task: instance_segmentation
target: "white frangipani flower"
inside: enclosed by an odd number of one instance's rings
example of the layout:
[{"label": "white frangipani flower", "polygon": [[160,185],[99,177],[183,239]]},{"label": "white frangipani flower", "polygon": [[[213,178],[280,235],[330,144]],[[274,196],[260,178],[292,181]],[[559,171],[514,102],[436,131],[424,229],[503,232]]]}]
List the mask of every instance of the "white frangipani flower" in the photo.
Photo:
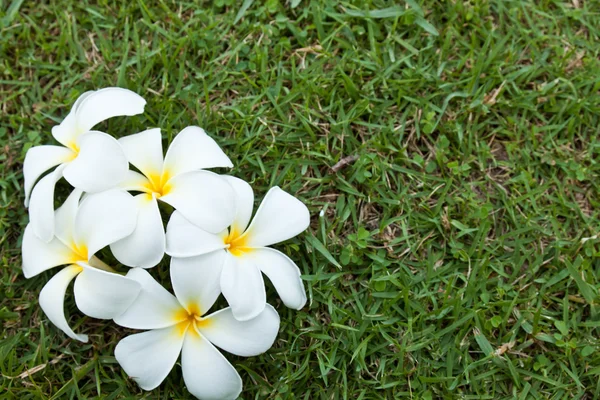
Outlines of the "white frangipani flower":
[{"label": "white frangipani flower", "polygon": [[170,273],[175,297],[154,280],[146,270],[134,268],[126,275],[142,284],[142,289],[138,297],[127,311],[114,319],[118,325],[135,329],[150,329],[145,332],[129,336],[120,341],[115,349],[115,357],[127,374],[135,380],[143,390],[152,390],[162,383],[182,353],[181,366],[187,389],[196,397],[202,399],[236,399],[241,392],[242,382],[236,370],[214,346],[239,356],[251,356],[261,354],[271,347],[278,332],[280,319],[276,311],[269,305],[254,319],[242,322],[235,319],[229,307],[205,316],[219,295],[218,285],[213,280],[218,279],[210,265],[211,259],[206,259],[206,263],[195,268],[171,268]]},{"label": "white frangipani flower", "polygon": [[[128,168],[127,160],[116,139],[105,133],[91,130],[98,123],[114,116],[130,116],[143,113],[146,102],[142,97],[131,91],[120,88],[107,88],[84,93],[76,101],[71,111],[60,125],[53,127],[52,136],[64,146],[47,145],[32,147],[26,154],[23,170],[25,183],[25,206],[29,208],[31,228],[37,236],[47,243],[54,237],[54,190],[56,182],[63,177],[74,187],[90,193],[103,191],[112,188],[124,178]],[[56,169],[36,182],[44,172],[58,165]]]},{"label": "white frangipani flower", "polygon": [[95,318],[110,319],[124,312],[138,295],[141,286],[136,281],[113,272],[111,268],[94,256],[96,252],[108,245],[130,234],[135,227],[137,212],[132,195],[119,190],[111,190],[96,194],[87,195],[80,203],[81,190],[75,189],[60,208],[55,211],[56,235],[51,241],[47,243],[39,239],[33,232],[31,224],[26,227],[22,243],[23,271],[26,278],[30,278],[56,266],[68,265],[49,280],[40,293],[40,305],[52,323],[72,338],[85,342],[89,339],[87,335],[74,333],[67,323],[64,312],[64,297],[69,283],[77,276],[74,286],[75,303],[84,314]]},{"label": "white frangipani flower", "polygon": [[248,183],[235,177],[225,176],[236,192],[237,212],[234,220],[229,229],[215,235],[205,231],[192,224],[178,211],[173,213],[167,227],[167,242],[166,253],[172,256],[171,269],[190,268],[205,264],[207,258],[213,259],[211,273],[219,277],[217,283],[232,309],[236,320],[248,320],[261,313],[267,303],[262,272],[270,279],[285,305],[294,309],[300,309],[306,304],[306,297],[299,269],[293,261],[282,253],[267,246],[292,238],[306,229],[310,221],[309,211],[301,201],[277,187],[271,188],[260,205],[252,221],[248,227],[252,213],[254,198],[252,189]]},{"label": "white frangipani flower", "polygon": [[224,178],[203,168],[232,167],[232,163],[213,139],[208,136],[201,128],[190,126],[181,131],[173,140],[163,160],[162,142],[160,129],[151,129],[119,139],[130,163],[141,172],[129,171],[127,177],[120,185],[122,189],[143,192],[134,197],[139,211],[137,226],[132,235],[112,245],[111,249],[116,258],[123,264],[133,267],[149,268],[157,264],[163,258],[165,247],[165,234],[157,200],[163,201],[178,210],[186,219],[208,231],[219,232],[228,226],[234,218],[236,206],[233,189]]}]

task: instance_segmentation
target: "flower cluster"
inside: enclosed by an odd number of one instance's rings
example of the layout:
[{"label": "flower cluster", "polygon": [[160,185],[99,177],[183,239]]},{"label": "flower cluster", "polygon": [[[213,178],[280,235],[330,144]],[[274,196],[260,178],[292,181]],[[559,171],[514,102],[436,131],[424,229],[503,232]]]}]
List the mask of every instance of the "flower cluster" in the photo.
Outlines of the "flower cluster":
[{"label": "flower cluster", "polygon": [[[130,116],[143,113],[146,102],[142,97],[126,89],[106,88],[81,94],[63,122],[52,129],[52,135],[62,146],[48,145],[33,147],[26,154],[24,165],[25,204],[29,209],[30,221],[25,230],[22,245],[24,275],[27,279],[53,267],[64,266],[41,290],[39,299],[41,307],[52,323],[71,338],[86,342],[88,335],[74,333],[64,314],[64,298],[70,282],[74,279],[74,297],[78,310],[91,317],[112,320],[120,326],[147,331],[125,337],[115,347],[115,357],[124,370],[143,389],[150,390],[160,385],[181,355],[183,377],[189,391],[200,399],[219,399],[236,398],[242,390],[241,377],[216,347],[238,356],[251,356],[263,353],[273,345],[279,328],[279,314],[266,301],[263,273],[267,276],[287,308],[300,309],[307,303],[299,269],[290,258],[269,246],[296,236],[309,226],[309,211],[303,203],[278,187],[270,188],[252,219],[254,193],[249,184],[236,177],[217,174],[206,169],[233,166],[230,160],[211,137],[198,127],[189,126],[176,135],[163,157],[161,131],[152,129],[118,139],[92,128],[99,123],[114,116]],[[167,253],[170,257],[170,277],[175,296],[161,286],[146,270],[157,265]],[[54,208],[55,186],[63,177],[72,187],[71,193],[58,209]],[[97,256],[107,245],[119,263],[131,268],[126,274],[118,272]],[[173,210],[165,231],[159,203],[165,203]],[[209,312],[221,292],[230,306],[215,312]]]}]

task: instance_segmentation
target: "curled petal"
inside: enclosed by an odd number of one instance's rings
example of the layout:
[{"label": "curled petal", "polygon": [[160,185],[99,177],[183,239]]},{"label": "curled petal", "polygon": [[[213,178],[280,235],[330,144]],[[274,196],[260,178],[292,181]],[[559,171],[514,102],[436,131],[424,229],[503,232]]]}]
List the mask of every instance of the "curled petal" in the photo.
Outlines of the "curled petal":
[{"label": "curled petal", "polygon": [[25,191],[25,206],[27,207],[29,203],[29,199],[32,190],[36,182],[43,173],[49,169],[59,164],[70,161],[76,155],[74,151],[65,147],[46,145],[33,147],[28,150],[26,154],[23,166],[24,183]]},{"label": "curled petal", "polygon": [[58,166],[55,170],[41,179],[34,188],[31,195],[29,206],[29,211],[30,221],[34,233],[42,240],[48,242],[54,237],[55,222],[54,217],[54,193],[56,182],[61,179],[65,164]]},{"label": "curled petal", "polygon": [[164,170],[170,177],[174,177],[180,174],[191,171],[202,169],[218,167],[232,167],[233,165],[229,159],[214,140],[206,134],[204,130],[195,126],[189,126],[182,130],[173,140],[169,147],[165,156],[164,166]]},{"label": "curled petal", "polygon": [[246,182],[238,178],[231,176],[223,176],[232,187],[234,189],[236,202],[236,214],[231,226],[231,230],[241,234],[246,229],[251,218],[254,205],[254,195],[251,186]]},{"label": "curled petal", "polygon": [[139,294],[141,286],[138,282],[130,278],[118,274],[100,270],[80,261],[78,265],[84,269],[79,275],[75,281],[74,288],[75,300],[78,307],[83,313],[94,318],[105,319],[111,319],[123,313],[132,303]]},{"label": "curled petal", "polygon": [[44,312],[52,323],[70,337],[83,342],[88,342],[88,336],[83,334],[77,334],[73,332],[66,320],[64,312],[64,299],[67,287],[73,278],[82,271],[80,266],[72,265],[63,269],[51,278],[41,291],[39,298],[40,305]]},{"label": "curled petal", "polygon": [[151,390],[159,386],[171,370],[177,360],[181,351],[185,335],[181,334],[179,326],[153,330],[128,336],[121,340],[117,345],[115,349],[115,357],[125,372],[144,390]]},{"label": "curled petal", "polygon": [[131,116],[143,113],[146,102],[143,98],[136,93],[127,89],[115,87],[110,87],[95,91],[82,100],[76,111],[77,123],[77,127],[83,132],[88,131],[94,127],[98,123],[110,118],[120,116]]},{"label": "curled petal", "polygon": [[68,164],[64,171],[64,177],[71,185],[90,193],[103,191],[116,186],[125,178],[128,170],[128,165],[127,160],[123,151],[117,140],[103,132],[91,131],[80,136],[79,141],[80,150],[76,158]]},{"label": "curled petal", "polygon": [[302,308],[306,303],[306,296],[304,286],[300,276],[300,271],[296,264],[288,257],[284,254],[276,250],[269,248],[255,248],[247,254],[253,259],[255,265],[270,279],[283,302],[287,307],[298,310]]},{"label": "curled petal", "polygon": [[255,356],[265,352],[273,345],[279,329],[280,321],[279,315],[271,305],[267,304],[263,311],[255,318],[245,321],[239,321],[234,317],[230,308],[220,310],[206,317],[207,322],[200,328],[201,334],[218,347],[230,353],[244,357]]},{"label": "curled petal", "polygon": [[194,331],[190,328],[188,332],[185,336],[182,352],[182,368],[183,376],[187,389],[195,396],[200,399],[206,400],[229,399],[236,399],[242,391],[242,382],[240,377],[236,370],[227,360],[210,342]]},{"label": "curled petal", "polygon": [[184,218],[179,211],[174,211],[167,225],[166,238],[166,253],[174,257],[190,257],[208,253],[225,248],[224,238],[220,235],[207,232],[201,229]]},{"label": "curled petal", "polygon": [[30,223],[25,229],[22,243],[23,271],[25,277],[30,278],[44,271],[54,267],[71,263],[74,260],[75,256],[71,249],[66,246],[56,237],[47,243],[39,239],[33,232],[31,225]]},{"label": "curled petal", "polygon": [[168,181],[169,190],[167,194],[159,198],[174,207],[188,220],[202,229],[212,233],[219,233],[230,225],[235,215],[236,207],[233,189],[229,183],[218,175],[208,171],[194,171],[179,175]]},{"label": "curled petal", "polygon": [[219,250],[199,256],[187,258],[172,258],[170,269],[171,279],[176,296],[181,305],[190,312],[196,312],[200,315],[205,314],[212,306],[221,292],[220,287],[220,277],[226,255],[226,251]]},{"label": "curled petal", "polygon": [[244,321],[254,318],[262,312],[266,304],[266,296],[263,279],[261,273],[250,258],[242,256],[238,257],[228,254],[221,275],[221,290],[228,303],[231,307],[234,317],[239,320]]},{"label": "curled petal", "polygon": [[75,222],[75,239],[77,246],[85,245],[88,252],[88,259],[99,250],[131,234],[135,229],[137,218],[137,209],[133,198],[129,193],[115,189],[99,193],[87,195],[81,203]]},{"label": "curled petal", "polygon": [[111,250],[116,259],[123,264],[132,267],[150,268],[158,264],[164,255],[165,247],[165,234],[161,216],[156,199],[151,195],[144,193],[134,196],[138,212],[137,221],[135,229],[132,234],[116,242],[111,245]]},{"label": "curled petal", "polygon": [[79,131],[77,128],[76,114],[81,102],[95,91],[87,91],[80,95],[74,104],[69,113],[61,123],[62,124],[52,127],[52,136],[60,143],[68,147],[75,147],[77,136],[83,132]]},{"label": "curled petal", "polygon": [[138,296],[128,309],[122,314],[113,319],[118,325],[135,329],[157,329],[172,326],[187,319],[188,315],[174,296],[152,278],[146,270],[138,268],[134,268],[128,272],[127,277],[136,280],[141,286],[141,290]]},{"label": "curled petal", "polygon": [[128,161],[148,177],[156,175],[160,178],[163,167],[163,159],[162,140],[161,133],[159,128],[155,128],[121,138],[119,141],[126,155]]},{"label": "curled petal", "polygon": [[246,245],[250,247],[261,247],[266,246],[284,241],[297,235],[303,231],[309,226],[310,220],[310,215],[306,206],[299,200],[277,187],[273,187],[268,192],[261,204],[249,227],[243,236],[246,236]]},{"label": "curled petal", "polygon": [[55,212],[55,234],[58,239],[63,242],[66,246],[70,246],[74,241],[74,228],[75,220],[79,207],[79,202],[83,193],[78,189],[74,189],[65,201]]}]

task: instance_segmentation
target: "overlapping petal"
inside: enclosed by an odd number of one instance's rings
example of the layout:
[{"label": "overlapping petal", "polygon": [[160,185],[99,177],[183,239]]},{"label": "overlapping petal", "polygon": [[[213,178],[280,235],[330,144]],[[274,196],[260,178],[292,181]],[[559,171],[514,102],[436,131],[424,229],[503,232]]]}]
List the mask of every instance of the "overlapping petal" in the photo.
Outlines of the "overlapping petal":
[{"label": "overlapping petal", "polygon": [[89,195],[82,200],[75,221],[75,230],[74,237],[77,245],[86,245],[89,258],[99,250],[129,235],[134,231],[137,219],[137,211],[133,197],[129,193],[115,189],[107,191]]},{"label": "overlapping petal", "polygon": [[133,191],[137,191],[146,192],[151,184],[149,180],[143,175],[135,171],[128,170],[125,175],[124,179],[119,183],[118,187],[124,190]]},{"label": "overlapping petal", "polygon": [[219,233],[229,226],[234,219],[236,207],[233,189],[227,181],[218,175],[208,171],[194,171],[175,176],[169,182],[169,192],[160,199],[169,204],[179,211],[185,218],[202,229],[212,233]]},{"label": "overlapping petal", "polygon": [[201,229],[187,220],[183,216],[179,211],[174,211],[169,220],[166,233],[166,253],[174,257],[188,257],[200,255],[226,248],[223,238],[227,233],[225,232],[221,235],[212,234]]},{"label": "overlapping petal", "polygon": [[128,336],[121,340],[117,345],[115,349],[115,357],[121,366],[125,371],[142,389],[151,390],[157,387],[161,383],[171,370],[178,358],[182,348],[185,335],[181,334],[179,327],[175,326],[153,330]]},{"label": "overlapping petal", "polygon": [[25,277],[30,278],[44,271],[57,266],[69,264],[74,261],[74,254],[72,250],[66,246],[56,237],[47,243],[38,238],[33,232],[34,231],[30,223],[25,229],[22,243],[23,271]]},{"label": "overlapping petal", "polygon": [[154,280],[145,269],[135,268],[130,270],[126,276],[137,281],[141,286],[141,290],[138,296],[128,309],[122,314],[114,318],[115,322],[122,326],[135,329],[156,329],[168,327],[187,319],[187,313],[182,313],[183,309],[177,299],[163,287]]},{"label": "overlapping petal", "polygon": [[261,313],[265,307],[266,303],[266,296],[262,274],[250,258],[246,257],[238,257],[228,254],[224,264],[220,280],[222,293],[231,307],[235,318],[242,321],[252,319]]},{"label": "overlapping petal", "polygon": [[83,100],[96,91],[87,91],[80,95],[76,100],[70,111],[60,124],[52,128],[52,135],[57,141],[65,146],[70,147],[76,143],[77,135],[78,131],[77,126],[77,110]]},{"label": "overlapping petal", "polygon": [[78,265],[84,269],[81,272],[75,280],[74,289],[75,300],[78,308],[85,314],[92,317],[102,319],[111,319],[123,313],[132,303],[137,297],[141,287],[140,283],[130,278],[114,273],[105,271],[92,267],[85,263],[79,261]]},{"label": "overlapping petal", "polygon": [[32,192],[29,204],[29,216],[33,231],[41,240],[48,242],[54,237],[54,193],[56,182],[61,179],[65,164],[58,166],[55,170],[43,177],[35,186]]},{"label": "overlapping petal", "polygon": [[171,262],[170,271],[173,288],[177,298],[183,307],[190,311],[195,311],[200,315],[204,315],[212,306],[220,294],[220,279],[222,268],[226,255],[225,251],[220,250],[214,252],[195,257],[185,258],[172,258]]},{"label": "overlapping petal", "polygon": [[303,231],[309,226],[310,220],[310,215],[308,209],[301,201],[277,187],[273,187],[268,192],[261,204],[249,227],[243,235],[247,238],[246,245],[250,247],[260,247],[267,246],[287,240],[297,235]]},{"label": "overlapping petal", "polygon": [[234,316],[231,308],[222,309],[206,317],[207,322],[201,329],[201,334],[218,347],[228,352],[236,355],[248,357],[257,355],[263,353],[269,349],[273,344],[277,335],[280,323],[279,315],[271,305],[267,304],[263,311],[254,318],[246,321],[239,321]]},{"label": "overlapping petal", "polygon": [[64,202],[55,212],[55,235],[61,242],[67,246],[71,244],[75,243],[74,232],[75,219],[79,208],[79,202],[83,193],[80,189],[74,189]]},{"label": "overlapping petal", "polygon": [[81,267],[74,265],[69,265],[53,276],[43,288],[40,293],[39,302],[42,309],[52,323],[72,338],[84,342],[88,342],[88,336],[83,334],[77,334],[73,332],[65,318],[64,309],[64,299],[67,287],[72,280],[81,271]]},{"label": "overlapping petal", "polygon": [[196,332],[192,332],[192,327],[185,337],[182,352],[182,368],[183,376],[187,389],[195,396],[200,399],[207,400],[236,399],[242,391],[242,382],[240,377],[236,370],[229,362],[211,343]]},{"label": "overlapping petal", "polygon": [[236,201],[236,214],[229,230],[236,232],[241,235],[247,227],[252,215],[254,204],[254,194],[250,185],[243,180],[232,176],[222,176],[233,187]]},{"label": "overlapping petal", "polygon": [[161,215],[158,207],[158,203],[153,195],[143,193],[135,196],[135,203],[138,211],[137,222],[133,233],[111,245],[111,250],[116,259],[123,264],[132,267],[150,268],[158,264],[164,255],[165,249],[165,234]]},{"label": "overlapping petal", "polygon": [[72,150],[61,146],[46,145],[33,147],[28,150],[24,160],[23,169],[25,193],[25,206],[29,206],[29,200],[33,187],[42,174],[51,168],[60,164],[71,160],[77,154]]},{"label": "overlapping petal", "polygon": [[219,167],[232,167],[233,165],[230,160],[224,153],[216,142],[211,137],[206,134],[204,130],[196,126],[189,126],[184,129],[174,138],[167,151],[164,162],[164,171],[171,177],[177,176],[186,172],[203,169]]},{"label": "overlapping petal", "polygon": [[159,128],[153,128],[142,132],[124,137],[119,140],[129,162],[141,171],[145,176],[149,177],[153,175],[158,175],[159,179],[162,173],[163,167],[163,154],[161,133]]},{"label": "overlapping petal", "polygon": [[52,134],[59,142],[68,147],[72,147],[80,135],[90,130],[100,122],[113,117],[122,116],[131,116],[143,113],[146,102],[141,96],[127,89],[115,87],[110,87],[94,91],[86,92],[79,97],[69,114],[59,126],[55,126],[52,130]]},{"label": "overlapping petal", "polygon": [[94,131],[90,131],[80,136],[78,140],[79,153],[72,161],[68,163],[63,173],[66,180],[73,186],[90,193],[103,191],[114,187],[124,179],[128,170],[128,164],[123,150],[116,139],[102,132]]}]

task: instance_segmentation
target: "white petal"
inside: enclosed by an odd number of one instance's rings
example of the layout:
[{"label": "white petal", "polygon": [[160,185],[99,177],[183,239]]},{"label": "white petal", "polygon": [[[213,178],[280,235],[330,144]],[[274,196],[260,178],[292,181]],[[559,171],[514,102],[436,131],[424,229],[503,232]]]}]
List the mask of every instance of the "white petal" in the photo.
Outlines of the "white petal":
[{"label": "white petal", "polygon": [[52,127],[52,134],[57,141],[66,146],[71,148],[75,147],[78,135],[84,132],[77,129],[77,123],[76,118],[77,110],[83,100],[93,93],[95,91],[88,91],[80,95],[74,104],[69,113],[61,123],[62,124]]},{"label": "white petal", "polygon": [[236,370],[218,350],[208,341],[194,332],[191,327],[185,337],[182,353],[182,367],[183,377],[188,391],[196,397],[203,400],[214,400],[237,399],[242,389],[242,382],[240,377]]},{"label": "white petal", "polygon": [[138,214],[136,227],[132,234],[116,242],[111,245],[111,250],[116,259],[123,264],[132,267],[150,268],[158,264],[164,256],[165,246],[165,234],[162,219],[156,199],[151,195],[145,193],[135,196],[135,200],[138,211]]},{"label": "white petal", "polygon": [[158,329],[128,336],[121,340],[117,345],[115,349],[115,357],[125,372],[144,390],[151,390],[157,387],[165,378],[171,370],[177,360],[181,351],[185,335],[179,333],[178,327],[167,327],[169,328]]},{"label": "white petal", "polygon": [[141,171],[146,176],[158,175],[160,177],[163,167],[163,156],[161,132],[159,128],[154,128],[135,134],[124,137],[119,140],[129,162]]},{"label": "white petal", "polygon": [[282,300],[286,306],[293,309],[300,310],[306,303],[306,296],[303,283],[300,277],[300,271],[296,264],[288,257],[284,254],[276,250],[269,248],[254,248],[246,254],[253,259],[255,265],[270,279]]},{"label": "white petal", "polygon": [[273,345],[279,329],[280,321],[279,315],[271,305],[267,304],[263,311],[255,318],[245,321],[237,321],[233,315],[231,308],[220,310],[206,317],[205,322],[200,329],[201,334],[218,347],[230,353],[243,357],[255,356],[265,352]]},{"label": "white petal", "polygon": [[88,252],[88,258],[102,248],[119,240],[131,234],[135,228],[137,220],[137,210],[134,199],[129,193],[116,189],[86,196],[81,203],[75,222],[75,237],[77,245],[86,245]]},{"label": "white petal", "polygon": [[167,194],[159,198],[174,207],[188,220],[202,229],[212,233],[219,233],[229,226],[233,220],[236,211],[234,191],[227,181],[218,175],[208,171],[194,171],[179,175],[168,181],[169,190]]},{"label": "white petal", "polygon": [[110,118],[118,116],[131,116],[143,113],[146,102],[141,96],[127,89],[115,87],[110,87],[95,91],[86,96],[80,103],[76,109],[76,129],[78,133],[86,132],[92,129],[96,124]]},{"label": "white petal", "polygon": [[261,313],[265,307],[266,303],[266,296],[262,274],[254,264],[250,258],[242,256],[238,257],[229,254],[226,258],[221,276],[221,290],[228,303],[231,307],[235,318],[242,321],[252,319]]},{"label": "white petal", "polygon": [[139,191],[146,192],[151,184],[149,180],[143,175],[135,171],[129,170],[125,173],[125,177],[117,186],[123,190],[134,191]]},{"label": "white petal", "polygon": [[41,179],[34,188],[31,195],[29,206],[29,214],[30,220],[34,233],[42,240],[48,242],[53,239],[55,226],[54,215],[54,192],[56,182],[61,179],[65,164],[58,166],[55,170]]},{"label": "white petal", "polygon": [[128,271],[127,277],[135,280],[141,284],[141,290],[138,296],[128,309],[122,314],[113,319],[118,325],[135,329],[156,329],[171,326],[189,318],[186,311],[181,306],[177,299],[163,287],[145,270],[139,268],[135,268]]},{"label": "white petal", "polygon": [[219,235],[207,232],[199,228],[183,217],[179,211],[174,211],[167,225],[166,238],[166,253],[174,257],[189,257],[208,253],[217,250],[225,248],[224,238]]},{"label": "white petal", "polygon": [[55,212],[55,236],[67,246],[70,246],[74,241],[74,226],[75,220],[79,207],[79,202],[83,193],[78,189],[74,189],[64,202]]},{"label": "white petal", "polygon": [[83,334],[75,334],[69,326],[66,320],[64,312],[64,299],[67,287],[73,278],[81,271],[81,267],[75,265],[71,265],[63,269],[51,278],[41,291],[39,298],[39,302],[42,309],[52,323],[70,337],[83,342],[88,342],[88,336]]},{"label": "white petal", "polygon": [[26,278],[30,278],[48,269],[58,266],[72,263],[74,259],[74,253],[57,238],[52,239],[49,243],[40,240],[33,232],[31,223],[25,229],[22,243],[23,273]]},{"label": "white petal", "polygon": [[75,300],[78,307],[83,313],[91,317],[102,319],[111,319],[123,313],[133,302],[140,292],[141,286],[138,282],[130,278],[118,274],[100,270],[81,262],[77,264],[83,268],[83,270],[75,281],[74,288]]},{"label": "white petal", "polygon": [[217,143],[200,128],[195,126],[189,126],[182,130],[173,140],[169,147],[165,156],[164,169],[168,176],[173,177],[186,172],[202,169],[218,167],[232,167],[233,165],[230,160],[223,152]]},{"label": "white petal", "polygon": [[127,160],[123,151],[117,140],[103,132],[92,131],[79,136],[79,143],[80,149],[76,158],[68,164],[63,173],[66,180],[73,186],[88,192],[100,192],[114,187],[124,179],[128,170],[128,165]]},{"label": "white petal", "polygon": [[236,215],[232,224],[231,225],[231,230],[237,232],[240,236],[247,227],[250,221],[254,205],[254,195],[251,186],[246,182],[238,178],[231,176],[223,176],[229,183],[235,191],[236,205]]},{"label": "white petal", "polygon": [[70,161],[75,155],[75,152],[67,148],[59,146],[44,145],[30,148],[27,152],[24,160],[23,169],[25,193],[25,206],[27,207],[29,203],[29,199],[32,190],[36,182],[43,173],[49,169],[59,164]]},{"label": "white petal", "polygon": [[245,233],[247,247],[261,247],[266,246],[284,241],[297,235],[306,229],[309,225],[310,221],[310,217],[308,209],[302,202],[278,187],[273,187],[268,192],[261,204],[249,227]]},{"label": "white petal", "polygon": [[212,306],[221,292],[220,287],[220,278],[226,254],[225,250],[219,250],[214,252],[195,257],[185,258],[171,258],[170,273],[174,291],[179,302],[184,307],[190,312],[196,312],[200,315],[205,314]]}]

